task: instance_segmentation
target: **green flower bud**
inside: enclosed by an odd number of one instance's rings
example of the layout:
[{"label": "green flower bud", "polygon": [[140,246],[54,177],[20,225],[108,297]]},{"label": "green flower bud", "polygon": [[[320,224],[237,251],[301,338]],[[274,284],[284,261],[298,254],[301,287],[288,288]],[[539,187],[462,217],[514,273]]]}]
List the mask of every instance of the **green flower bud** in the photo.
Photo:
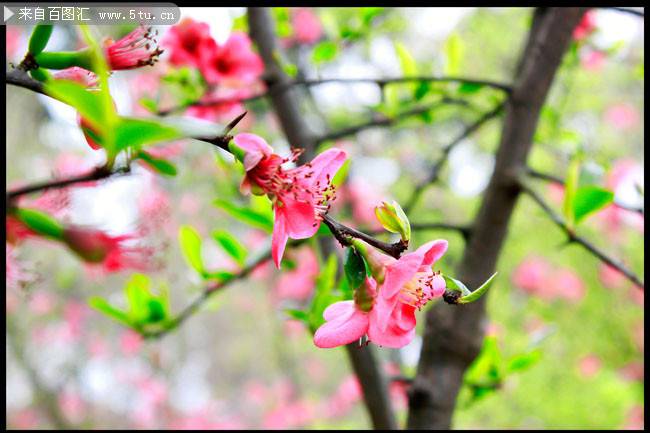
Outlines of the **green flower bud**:
[{"label": "green flower bud", "polygon": [[411,229],[409,220],[399,204],[394,201],[392,203],[382,202],[382,205],[375,208],[375,215],[383,227],[390,232],[400,234],[402,241],[406,242],[410,241],[411,233]]}]

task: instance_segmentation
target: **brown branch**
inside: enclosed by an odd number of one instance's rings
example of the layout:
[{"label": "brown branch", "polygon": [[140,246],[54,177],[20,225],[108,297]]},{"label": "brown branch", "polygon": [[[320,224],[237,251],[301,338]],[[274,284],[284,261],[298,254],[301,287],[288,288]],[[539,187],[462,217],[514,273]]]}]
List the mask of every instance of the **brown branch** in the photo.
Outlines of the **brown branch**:
[{"label": "brown branch", "polygon": [[[446,223],[436,223],[432,222],[428,223],[415,223],[411,222],[410,225],[412,231],[443,230],[455,231],[459,232],[463,237],[466,241],[468,239],[471,233],[471,227],[466,225],[461,225]],[[385,229],[375,229],[367,231],[371,235],[389,234]]]},{"label": "brown branch", "polygon": [[582,237],[576,234],[575,231],[568,227],[561,216],[554,211],[543,199],[540,195],[523,182],[520,185],[523,191],[533,199],[551,219],[555,224],[567,234],[570,243],[577,243],[590,253],[611,267],[617,270],[642,290],[644,290],[644,282],[636,275],[619,261],[610,257],[590,242]]},{"label": "brown branch", "polygon": [[500,114],[504,108],[504,103],[500,103],[492,110],[487,112],[473,123],[465,127],[458,136],[454,138],[451,142],[444,147],[440,156],[432,166],[426,179],[421,182],[415,187],[411,196],[404,207],[404,211],[408,213],[415,205],[426,188],[430,185],[436,182],[439,178],[441,170],[448,158],[451,151],[457,145],[476,131],[483,125]]},{"label": "brown branch", "polygon": [[[540,172],[529,167],[526,167],[526,173],[531,177],[550,182],[563,186],[565,185],[565,181],[561,178],[557,176],[551,174]],[[614,201],[612,204],[617,207],[625,210],[633,212],[638,213],[643,216],[644,214],[644,208],[633,207]]]},{"label": "brown branch", "polygon": [[397,114],[390,117],[382,115],[368,121],[339,130],[328,133],[316,138],[317,143],[321,143],[326,141],[335,140],[351,135],[355,134],[363,130],[375,127],[389,127],[406,118],[416,116],[447,105],[457,105],[468,106],[467,101],[446,97],[432,105],[416,107]]},{"label": "brown branch", "polygon": [[395,243],[387,243],[376,239],[368,235],[353,228],[348,227],[335,220],[328,215],[323,215],[323,221],[340,244],[344,247],[351,246],[351,238],[361,239],[370,245],[383,251],[387,254],[397,259],[399,259],[401,255],[408,247],[408,243],[402,242],[401,240]]},{"label": "brown branch", "polygon": [[[503,129],[491,179],[472,227],[472,231],[457,272],[459,279],[471,287],[478,286],[493,273],[508,231],[509,222],[519,194],[515,174],[525,166],[539,118],[539,114],[557,70],[571,40],[572,32],[587,8],[545,8],[537,11],[519,65],[512,92],[506,103]],[[459,308],[451,308],[443,303],[434,304],[427,312],[423,343],[416,376],[409,391],[408,429],[449,429],[457,398],[466,369],[480,352],[485,322],[485,306],[487,295],[477,301]]]},{"label": "brown branch", "polygon": [[6,75],[6,83],[15,86],[20,87],[42,94],[46,95],[43,83],[32,78],[28,75],[26,71],[19,67],[9,71]]}]

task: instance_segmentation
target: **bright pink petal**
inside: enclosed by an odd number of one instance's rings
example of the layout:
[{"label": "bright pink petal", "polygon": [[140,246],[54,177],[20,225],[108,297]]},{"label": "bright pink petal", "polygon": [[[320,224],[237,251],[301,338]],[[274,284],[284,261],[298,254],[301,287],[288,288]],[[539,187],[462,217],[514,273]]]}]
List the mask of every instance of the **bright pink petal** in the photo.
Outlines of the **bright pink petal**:
[{"label": "bright pink petal", "polygon": [[432,279],[432,295],[433,297],[437,297],[442,296],[445,291],[446,287],[446,283],[442,275],[437,274],[439,275],[435,275]]},{"label": "bright pink petal", "polygon": [[[368,339],[377,345],[392,348],[400,348],[405,346],[410,343],[415,335],[415,326],[407,330],[403,329],[395,323],[393,323],[384,331],[380,330],[371,319],[368,329]],[[404,322],[400,325],[404,326],[408,322]],[[411,323],[415,323],[414,318]]]},{"label": "bright pink petal", "polygon": [[272,255],[275,265],[279,269],[288,238],[288,234],[286,230],[285,220],[283,214],[278,212],[276,208],[274,225],[272,239]]},{"label": "bright pink petal", "polygon": [[284,214],[286,223],[287,232],[292,239],[301,239],[308,238],[314,235],[318,229],[319,222],[316,218],[314,207],[309,203],[294,200],[286,196],[282,196],[282,206],[276,203],[276,216],[278,212]]},{"label": "bright pink petal", "polygon": [[[360,338],[368,331],[368,314],[358,310],[354,306],[353,301],[345,301],[354,309],[351,315],[338,316],[344,319],[335,319],[327,322],[320,327],[314,335],[314,342],[317,347],[324,348],[332,348],[351,343]],[[337,307],[338,310],[343,308]]]},{"label": "bright pink petal", "polygon": [[323,318],[327,321],[339,320],[344,321],[346,320],[354,313],[355,309],[354,301],[350,300],[348,301],[341,301],[330,305],[324,310],[323,314]]},{"label": "bright pink petal", "polygon": [[438,260],[444,255],[447,250],[448,246],[448,242],[445,240],[435,240],[427,243],[418,248],[418,249],[415,251],[424,255],[424,259],[421,266],[430,266]]},{"label": "bright pink petal", "polygon": [[345,161],[347,157],[346,152],[340,149],[328,149],[317,156],[311,161],[310,165],[311,165],[310,169],[313,170],[314,174],[312,178],[312,182],[320,181],[321,184],[330,181]]},{"label": "bright pink petal", "polygon": [[254,134],[248,133],[240,133],[235,136],[233,140],[236,146],[244,150],[246,153],[244,160],[244,166],[247,172],[248,171],[257,165],[264,156],[269,156],[273,154],[273,150],[264,139]]},{"label": "bright pink petal", "polygon": [[388,299],[393,298],[400,290],[404,285],[412,279],[420,266],[422,262],[423,258],[422,254],[418,251],[404,255],[404,256],[392,264],[386,267],[386,274],[384,282],[380,290],[380,294],[383,298]]}]

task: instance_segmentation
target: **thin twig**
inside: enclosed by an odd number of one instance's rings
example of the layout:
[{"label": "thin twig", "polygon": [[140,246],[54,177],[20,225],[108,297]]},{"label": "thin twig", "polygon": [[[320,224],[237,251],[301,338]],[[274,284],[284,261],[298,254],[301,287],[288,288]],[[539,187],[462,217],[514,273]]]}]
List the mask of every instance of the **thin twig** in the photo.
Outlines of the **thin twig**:
[{"label": "thin twig", "polygon": [[446,97],[435,103],[425,106],[416,107],[397,114],[393,116],[387,116],[381,115],[375,118],[365,122],[325,134],[316,139],[317,143],[321,143],[326,141],[335,140],[351,135],[355,134],[363,130],[375,127],[389,127],[406,118],[419,115],[447,105],[468,105],[467,101],[463,100]]},{"label": "thin twig", "polygon": [[[527,166],[526,173],[531,177],[550,182],[563,186],[565,185],[565,181],[561,178],[557,176],[551,174],[540,172]],[[629,211],[638,213],[643,216],[644,214],[644,208],[630,206],[614,201],[612,204],[622,209]]]},{"label": "thin twig", "polygon": [[644,291],[644,283],[639,277],[617,260],[608,256],[590,242],[582,237],[576,234],[575,231],[568,227],[560,215],[555,212],[543,199],[539,194],[529,187],[524,182],[520,182],[521,189],[533,199],[551,219],[554,223],[566,233],[570,242],[579,244],[585,249],[593,255],[611,267],[616,269],[639,288]]},{"label": "thin twig", "polygon": [[[410,225],[412,231],[438,230],[442,230],[457,231],[462,235],[465,240],[468,239],[471,232],[471,226],[453,224],[445,223],[436,223],[432,222],[428,223],[415,223],[411,222]],[[387,234],[388,232],[383,229],[375,229],[367,231],[370,235],[374,235]]]},{"label": "thin twig", "polygon": [[352,228],[346,226],[333,219],[328,215],[323,216],[323,222],[327,225],[331,232],[340,244],[345,247],[351,245],[350,238],[355,238],[360,239],[373,246],[383,251],[398,260],[401,255],[408,247],[408,243],[402,242],[401,240],[395,243],[387,243],[376,239],[364,233]]},{"label": "thin twig", "polygon": [[15,86],[25,88],[33,91],[45,95],[44,87],[43,83],[32,78],[28,75],[26,71],[20,68],[16,68],[6,73],[6,84],[14,85]]},{"label": "thin twig", "polygon": [[489,112],[487,112],[473,123],[464,128],[458,136],[443,148],[442,153],[436,162],[432,166],[430,171],[428,177],[416,186],[410,198],[404,207],[404,211],[408,213],[415,205],[426,187],[438,180],[441,170],[447,159],[452,149],[462,141],[479,129],[483,125],[500,114],[505,104],[502,102]]},{"label": "thin twig", "polygon": [[605,7],[605,9],[611,9],[620,12],[631,14],[639,17],[644,18],[644,12],[629,8],[619,7]]}]

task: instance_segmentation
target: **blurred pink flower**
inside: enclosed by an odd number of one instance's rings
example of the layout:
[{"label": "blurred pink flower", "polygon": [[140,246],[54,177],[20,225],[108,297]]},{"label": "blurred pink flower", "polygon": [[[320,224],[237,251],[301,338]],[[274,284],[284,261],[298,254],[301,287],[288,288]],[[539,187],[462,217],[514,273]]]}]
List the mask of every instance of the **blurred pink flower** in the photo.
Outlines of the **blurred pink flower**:
[{"label": "blurred pink flower", "polygon": [[37,411],[31,408],[25,408],[13,413],[10,417],[10,426],[14,428],[27,430],[28,429],[33,429],[39,426],[40,418]]},{"label": "blurred pink flower", "polygon": [[642,307],[644,307],[644,291],[639,289],[636,285],[630,285],[628,292],[633,302]]},{"label": "blurred pink flower", "polygon": [[550,200],[557,204],[561,204],[564,199],[564,186],[553,182],[548,184],[547,190]]},{"label": "blurred pink flower", "polygon": [[297,428],[307,426],[314,418],[314,411],[312,405],[307,402],[297,401],[293,402],[282,402],[274,409],[265,415],[261,425],[265,429],[271,429],[275,430]]},{"label": "blurred pink flower", "polygon": [[91,358],[99,358],[108,355],[109,351],[109,346],[107,342],[104,337],[99,334],[89,336],[87,340],[87,350]]},{"label": "blurred pink flower", "polygon": [[307,44],[312,44],[318,41],[323,35],[323,29],[320,21],[317,15],[309,8],[296,8],[291,10],[291,19],[294,33],[293,38],[300,43]]},{"label": "blurred pink flower", "polygon": [[264,65],[259,55],[253,51],[251,42],[247,34],[242,32],[233,32],[223,46],[219,46],[213,39],[206,40],[201,49],[201,55],[199,59],[199,67],[204,77],[208,84],[213,85],[219,84],[223,82],[250,83],[259,78],[264,69]]},{"label": "blurred pink flower", "polygon": [[601,369],[602,363],[599,357],[593,354],[585,356],[579,360],[579,370],[581,375],[586,378],[590,378],[596,375]]},{"label": "blurred pink flower", "polygon": [[77,392],[69,390],[65,390],[58,394],[58,404],[61,411],[68,421],[74,424],[81,422],[85,416],[86,412],[86,405],[84,401]]},{"label": "blurred pink flower", "polygon": [[601,70],[604,65],[606,58],[607,58],[605,53],[598,50],[590,49],[580,56],[581,66],[586,70],[593,71],[597,71]]},{"label": "blurred pink flower", "polygon": [[53,74],[54,78],[60,80],[69,80],[83,85],[86,87],[97,87],[99,80],[97,75],[90,71],[80,67],[74,66],[60,71]]},{"label": "blurred pink flower", "polygon": [[199,211],[201,207],[201,203],[197,197],[195,193],[190,192],[186,192],[181,195],[179,206],[180,210],[187,215],[195,215]]},{"label": "blurred pink flower", "polygon": [[296,266],[294,269],[285,271],[281,274],[274,289],[274,297],[280,300],[290,299],[298,301],[304,301],[310,298],[313,292],[316,277],[318,276],[319,270],[318,262],[315,254],[310,247],[304,247],[291,251],[291,257],[296,261]]},{"label": "blurred pink flower", "polygon": [[515,285],[530,294],[535,294],[544,290],[548,275],[550,275],[551,269],[550,263],[545,258],[533,256],[527,258],[519,264],[512,274],[512,280]]},{"label": "blurred pink flower", "polygon": [[194,21],[192,18],[183,18],[178,24],[171,27],[167,32],[162,40],[162,44],[168,51],[170,55],[169,60],[173,65],[198,67],[202,56],[203,56],[206,42],[213,39],[210,35],[209,26],[207,23]]},{"label": "blurred pink flower", "polygon": [[63,316],[68,328],[68,332],[72,340],[74,341],[78,340],[81,336],[82,331],[84,327],[84,322],[91,312],[88,307],[84,303],[74,300],[70,300],[65,304]]},{"label": "blurred pink flower", "polygon": [[259,406],[263,405],[265,401],[269,398],[269,391],[266,385],[261,382],[254,380],[249,380],[244,386],[244,397],[246,401],[255,405]]},{"label": "blurred pink flower", "polygon": [[17,289],[25,282],[29,281],[31,277],[29,273],[25,272],[23,264],[17,259],[16,254],[15,247],[8,243],[6,243],[6,287],[13,290]]},{"label": "blurred pink flower", "polygon": [[21,32],[21,26],[6,25],[6,54],[8,60],[13,60],[18,54],[18,50],[20,46]]},{"label": "blurred pink flower", "polygon": [[644,361],[634,361],[627,364],[619,370],[619,373],[624,380],[635,382],[633,381],[644,381]]},{"label": "blurred pink flower", "polygon": [[30,311],[36,314],[46,314],[52,311],[55,305],[56,301],[53,295],[48,292],[44,290],[39,290],[32,293],[29,303],[29,307]]},{"label": "blurred pink flower", "polygon": [[[635,194],[636,185],[644,185],[644,173],[643,166],[636,161],[631,159],[618,159],[613,165],[606,179],[606,187],[615,192],[616,195],[630,196]],[[611,204],[596,215],[599,221],[604,227],[606,234],[612,239],[619,240],[621,227],[625,224],[642,233],[644,232],[644,216],[636,212],[624,209]]]},{"label": "blurred pink flower", "polygon": [[644,407],[641,405],[634,405],[628,412],[626,416],[626,420],[623,429],[630,430],[644,430]]},{"label": "blurred pink flower", "polygon": [[382,227],[375,215],[375,207],[381,204],[385,197],[384,192],[375,186],[370,184],[365,180],[361,178],[355,178],[348,183],[346,190],[352,209],[352,214],[355,222],[366,225],[372,229],[379,229]]},{"label": "blurred pink flower", "polygon": [[573,36],[574,40],[580,41],[584,39],[590,35],[596,30],[596,26],[595,11],[589,9],[583,16],[581,20],[575,28],[573,32]]},{"label": "blurred pink flower", "polygon": [[626,277],[619,271],[615,268],[608,265],[604,263],[600,263],[599,268],[598,277],[604,287],[611,289],[615,289],[623,287],[627,281]]},{"label": "blurred pink flower", "polygon": [[[128,269],[146,272],[152,268],[151,256],[153,252],[150,248],[137,244],[137,234],[125,234],[117,236],[112,236],[99,230],[77,226],[69,226],[64,229],[63,240],[68,246],[75,253],[94,269],[99,269],[107,273],[118,272]],[[129,244],[136,240],[136,244]]]},{"label": "blurred pink flower", "polygon": [[158,186],[156,180],[149,180],[149,186],[139,194],[137,204],[140,224],[138,230],[143,235],[154,233],[161,229],[171,217],[171,202],[168,192]]},{"label": "blurred pink flower", "polygon": [[578,275],[570,269],[565,268],[558,271],[552,275],[548,283],[551,287],[551,292],[555,294],[556,297],[562,298],[572,302],[579,302],[585,295],[585,285]]},{"label": "blurred pink flower", "polygon": [[109,38],[104,41],[104,49],[109,68],[113,70],[122,70],[138,68],[148,65],[152,65],[158,60],[158,56],[164,51],[158,47],[156,39],[158,32],[151,27],[141,25],[127,35],[115,42]]},{"label": "blurred pink flower", "polygon": [[294,338],[303,336],[307,334],[307,330],[304,323],[298,320],[290,320],[292,319],[284,321],[283,326],[283,330],[285,335],[290,338]]},{"label": "blurred pink flower", "polygon": [[356,375],[347,375],[340,384],[337,390],[330,398],[326,400],[324,410],[325,416],[329,418],[337,418],[343,416],[355,406],[362,399],[362,389]]},{"label": "blurred pink flower", "polygon": [[610,106],[605,113],[605,120],[614,127],[621,130],[630,129],[636,126],[639,122],[640,117],[636,108],[630,104],[624,103],[621,103]]},{"label": "blurred pink flower", "polygon": [[130,356],[135,354],[139,352],[143,345],[143,340],[142,336],[138,333],[130,329],[127,329],[121,333],[120,340],[120,347],[122,354],[126,356]]}]

